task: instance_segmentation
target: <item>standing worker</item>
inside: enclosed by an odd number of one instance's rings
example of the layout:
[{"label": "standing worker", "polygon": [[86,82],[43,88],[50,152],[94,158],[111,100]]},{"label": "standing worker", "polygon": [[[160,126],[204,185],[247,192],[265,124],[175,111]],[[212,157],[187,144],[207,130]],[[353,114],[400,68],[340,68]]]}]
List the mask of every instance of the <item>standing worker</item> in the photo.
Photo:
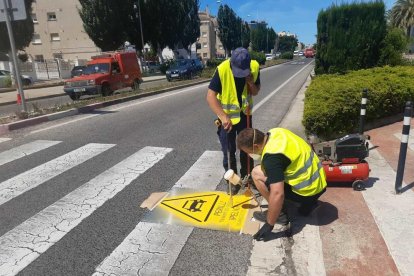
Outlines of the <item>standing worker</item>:
[{"label": "standing worker", "polygon": [[284,198],[301,204],[298,210],[300,215],[307,216],[318,206],[318,199],[326,190],[327,183],[324,170],[317,155],[313,151],[307,142],[287,129],[279,128],[271,129],[266,135],[258,130],[249,128],[242,131],[237,138],[237,144],[239,149],[249,154],[253,159],[262,161],[261,166],[256,166],[252,172],[252,178],[259,192],[268,201],[268,210],[264,212],[256,212],[252,215],[257,219],[265,223],[259,231],[253,237],[258,240],[264,239],[266,235],[272,231],[275,223],[286,225],[290,222],[283,207]]},{"label": "standing worker", "polygon": [[[256,96],[260,89],[260,80],[259,63],[251,58],[248,51],[244,48],[238,48],[233,51],[231,58],[226,60],[219,65],[209,85],[206,99],[212,111],[217,115],[221,122],[217,132],[221,145],[223,153],[223,167],[226,172],[230,167],[237,175],[237,167],[235,154],[236,152],[236,135],[241,131],[247,127],[252,127],[252,114],[253,103],[252,96]],[[242,178],[249,174],[248,167],[248,155],[240,150],[240,161],[241,165],[240,172]],[[236,194],[241,186],[232,186],[232,194]],[[251,167],[254,161],[250,160]],[[228,154],[230,159],[228,161]]]}]

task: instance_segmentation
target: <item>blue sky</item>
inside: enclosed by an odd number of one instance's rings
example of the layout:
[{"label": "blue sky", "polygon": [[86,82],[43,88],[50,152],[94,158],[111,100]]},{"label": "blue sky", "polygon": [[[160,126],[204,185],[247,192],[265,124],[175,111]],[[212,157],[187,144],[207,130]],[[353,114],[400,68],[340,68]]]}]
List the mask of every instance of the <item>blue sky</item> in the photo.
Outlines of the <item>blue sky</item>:
[{"label": "blue sky", "polygon": [[[270,26],[274,28],[276,32],[285,31],[289,31],[298,35],[299,41],[309,44],[316,42],[316,22],[319,11],[328,7],[333,3],[352,2],[354,1],[332,0],[221,0],[222,3],[230,6],[238,15],[247,21],[259,19],[267,21]],[[200,10],[204,10],[208,4],[211,14],[216,15],[219,5],[216,0],[200,0]],[[384,0],[387,10],[391,8],[395,0]]]}]

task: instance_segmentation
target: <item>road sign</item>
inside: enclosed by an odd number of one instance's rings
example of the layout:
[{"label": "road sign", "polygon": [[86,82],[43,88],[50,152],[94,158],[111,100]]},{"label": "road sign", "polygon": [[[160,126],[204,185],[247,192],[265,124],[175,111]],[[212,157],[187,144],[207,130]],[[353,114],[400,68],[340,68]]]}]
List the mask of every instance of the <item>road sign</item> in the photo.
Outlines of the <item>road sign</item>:
[{"label": "road sign", "polygon": [[[251,223],[249,218],[251,218],[251,211],[257,207],[254,200],[251,196],[243,195],[238,195],[231,197],[226,193],[217,191],[211,192],[203,192],[183,190],[176,189],[168,196],[162,199],[147,217],[147,221],[153,222],[174,224],[225,231],[249,233],[247,227],[252,228],[246,224]],[[259,224],[255,222],[253,234],[258,230]]]},{"label": "road sign", "polygon": [[[6,0],[8,5],[12,12],[11,17],[11,21],[24,20],[27,18],[25,4],[24,0]],[[6,10],[4,6],[4,2],[0,0],[0,22],[5,22],[6,20]]]}]

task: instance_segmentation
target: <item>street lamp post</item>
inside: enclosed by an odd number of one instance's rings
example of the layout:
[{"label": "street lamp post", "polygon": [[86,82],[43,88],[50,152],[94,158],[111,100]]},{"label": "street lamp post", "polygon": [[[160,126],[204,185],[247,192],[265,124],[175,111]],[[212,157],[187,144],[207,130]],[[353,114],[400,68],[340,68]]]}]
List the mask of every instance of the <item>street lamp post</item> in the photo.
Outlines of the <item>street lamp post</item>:
[{"label": "street lamp post", "polygon": [[[141,36],[142,49],[143,57],[142,56],[144,65],[145,63],[145,52],[143,32],[142,24],[141,13],[140,4],[140,0],[137,0],[137,4],[133,6],[135,7],[134,8],[137,12],[137,17],[139,17],[140,32]],[[144,66],[143,67],[144,69]]]}]

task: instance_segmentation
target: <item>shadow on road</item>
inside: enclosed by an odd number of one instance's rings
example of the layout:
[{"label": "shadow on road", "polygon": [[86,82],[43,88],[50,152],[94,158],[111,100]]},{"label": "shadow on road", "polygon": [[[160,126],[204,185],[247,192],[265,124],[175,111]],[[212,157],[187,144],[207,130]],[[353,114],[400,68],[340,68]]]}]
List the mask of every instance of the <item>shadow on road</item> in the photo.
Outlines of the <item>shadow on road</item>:
[{"label": "shadow on road", "polygon": [[264,241],[268,241],[280,238],[289,238],[302,231],[303,228],[307,225],[321,226],[328,225],[338,219],[338,209],[332,204],[327,202],[319,201],[319,206],[310,216],[306,217],[299,215],[297,211],[297,206],[290,204],[286,206],[287,210],[288,216],[291,222],[288,226],[282,227],[279,232],[273,232],[266,236]]}]

